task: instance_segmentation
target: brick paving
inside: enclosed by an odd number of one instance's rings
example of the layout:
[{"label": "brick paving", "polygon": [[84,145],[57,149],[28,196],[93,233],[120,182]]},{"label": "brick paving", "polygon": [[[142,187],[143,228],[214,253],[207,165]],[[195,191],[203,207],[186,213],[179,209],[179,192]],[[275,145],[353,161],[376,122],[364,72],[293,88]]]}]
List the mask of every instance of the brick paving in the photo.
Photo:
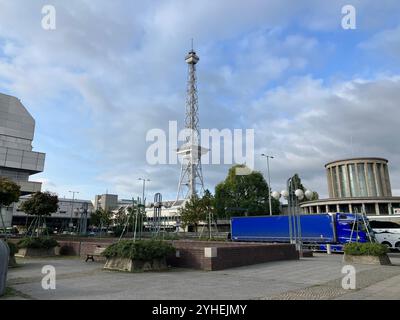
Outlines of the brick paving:
[{"label": "brick paving", "polygon": [[[175,299],[179,300],[196,299],[212,300],[223,299],[254,299],[259,300],[290,299],[400,299],[400,254],[390,255],[394,266],[356,265],[356,290],[345,290],[341,288],[342,270],[343,264],[341,255],[331,255],[319,254],[314,257],[293,261],[280,261],[209,272],[190,269],[173,269],[163,272],[137,273],[127,273],[104,271],[102,262],[86,263],[80,258],[34,259],[18,259],[20,267],[10,270],[7,285],[13,289],[13,294],[6,299],[96,299],[100,300],[123,299],[157,299],[164,300]],[[53,265],[57,272],[57,290],[43,290],[41,286],[41,270],[44,265]]]}]

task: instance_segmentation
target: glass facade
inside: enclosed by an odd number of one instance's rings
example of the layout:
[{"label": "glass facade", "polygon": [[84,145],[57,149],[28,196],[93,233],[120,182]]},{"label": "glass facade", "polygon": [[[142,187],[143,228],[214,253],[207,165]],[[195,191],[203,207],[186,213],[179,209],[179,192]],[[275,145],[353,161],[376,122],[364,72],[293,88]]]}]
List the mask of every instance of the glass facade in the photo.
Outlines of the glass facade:
[{"label": "glass facade", "polygon": [[357,165],[358,177],[360,193],[359,194],[361,197],[366,196],[368,196],[366,181],[365,176],[365,167],[363,163],[358,163]]},{"label": "glass facade", "polygon": [[382,177],[383,179],[381,172],[382,174],[382,165],[378,163],[376,165],[376,172],[377,180],[376,178],[377,186],[377,192],[378,196],[384,196],[383,186],[382,181],[383,181]]},{"label": "glass facade", "polygon": [[373,163],[367,163],[367,175],[369,191],[369,196],[377,196],[377,191],[375,182],[375,178],[373,168]]},{"label": "glass facade", "polygon": [[359,193],[356,175],[356,171],[354,163],[347,166],[349,167],[348,168],[349,174],[350,186],[351,196],[358,196]]},{"label": "glass facade", "polygon": [[340,194],[338,186],[337,178],[336,167],[332,167],[334,168],[331,168],[332,175],[333,189],[333,197],[340,197]]},{"label": "glass facade", "polygon": [[328,172],[329,196],[334,198],[343,197],[368,197],[373,196],[384,197],[391,196],[391,189],[387,164],[379,159],[370,158],[364,161],[356,159],[354,162],[348,161],[333,163],[327,167]]},{"label": "glass facade", "polygon": [[348,180],[346,167],[345,165],[341,165],[340,167],[339,165],[339,172],[341,189],[342,197],[350,197],[350,191],[348,185]]}]

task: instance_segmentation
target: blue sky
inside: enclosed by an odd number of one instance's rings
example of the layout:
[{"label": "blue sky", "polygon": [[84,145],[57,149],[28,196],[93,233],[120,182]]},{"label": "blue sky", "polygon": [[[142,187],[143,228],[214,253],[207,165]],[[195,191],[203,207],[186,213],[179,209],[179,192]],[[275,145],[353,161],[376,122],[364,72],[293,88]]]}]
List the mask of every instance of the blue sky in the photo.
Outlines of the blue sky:
[{"label": "blue sky", "polygon": [[[396,1],[288,1],[263,0],[237,1],[128,1],[82,0],[78,1],[0,0],[0,91],[20,98],[36,120],[34,149],[47,154],[45,171],[31,179],[43,181],[43,188],[68,197],[68,190],[80,191],[79,198],[93,199],[95,194],[109,192],[125,198],[141,195],[141,184],[136,178],[146,177],[152,180],[148,185],[148,198],[161,191],[165,198],[174,198],[178,181],[179,165],[150,166],[146,161],[146,133],[153,128],[167,129],[169,120],[176,120],[183,127],[187,70],[184,58],[190,46],[190,39],[195,38],[195,48],[201,60],[198,65],[200,124],[202,128],[254,128],[256,155],[266,152],[276,155],[271,165],[271,180],[274,191],[282,189],[287,178],[297,172],[303,178],[305,185],[324,196],[327,192],[323,165],[328,161],[353,156],[380,156],[389,158],[393,192],[400,194],[399,108],[400,94],[400,3]],[[206,186],[211,189],[226,176],[227,166],[209,165],[203,168]],[[54,5],[57,13],[57,28],[51,32],[41,29],[41,10],[44,4]],[[357,30],[341,29],[341,7],[350,3],[356,8]],[[265,161],[256,156],[255,168],[265,173]]]}]

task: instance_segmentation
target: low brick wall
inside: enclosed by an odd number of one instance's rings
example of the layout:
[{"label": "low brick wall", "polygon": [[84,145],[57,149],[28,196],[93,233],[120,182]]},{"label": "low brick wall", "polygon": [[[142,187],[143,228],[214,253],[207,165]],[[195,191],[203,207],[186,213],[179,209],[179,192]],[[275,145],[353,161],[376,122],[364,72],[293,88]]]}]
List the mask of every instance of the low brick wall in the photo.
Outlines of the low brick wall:
[{"label": "low brick wall", "polygon": [[[244,243],[238,242],[231,242],[183,240],[170,241],[177,250],[175,256],[171,256],[167,258],[167,263],[174,267],[191,268],[209,271],[217,270],[221,270],[229,268],[281,260],[295,260],[299,259],[298,253],[295,249],[295,245],[289,244]],[[56,239],[60,244],[60,250],[62,254],[80,256],[85,259],[87,254],[93,253],[96,247],[106,247],[118,241],[115,237],[108,239],[78,239],[74,240],[62,239]],[[105,260],[101,256],[94,259]]]},{"label": "low brick wall", "polygon": [[228,243],[220,242],[188,241],[173,241],[173,245],[177,250],[177,255],[174,257],[170,257],[166,260],[170,265],[178,267],[186,267],[210,271],[255,264],[281,260],[297,260],[299,257],[294,245],[288,244],[272,244],[250,243],[242,243],[232,242]]}]

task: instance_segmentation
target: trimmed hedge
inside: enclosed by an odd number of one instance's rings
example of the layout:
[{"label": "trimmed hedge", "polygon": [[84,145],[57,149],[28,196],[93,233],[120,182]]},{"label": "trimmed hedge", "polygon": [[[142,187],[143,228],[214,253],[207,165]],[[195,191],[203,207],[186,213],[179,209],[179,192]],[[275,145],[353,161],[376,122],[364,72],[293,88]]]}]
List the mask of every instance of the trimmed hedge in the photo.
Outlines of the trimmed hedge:
[{"label": "trimmed hedge", "polygon": [[139,240],[135,242],[132,240],[124,240],[111,245],[101,254],[108,258],[114,257],[132,259],[132,260],[149,261],[155,259],[160,259],[165,258],[169,255],[174,253],[175,251],[174,247],[169,243],[163,241],[155,240]]},{"label": "trimmed hedge", "polygon": [[42,249],[49,249],[60,246],[59,245],[59,243],[54,239],[50,237],[41,237],[31,238],[27,237],[29,238],[24,238],[19,241],[18,244],[18,248],[23,248]]},{"label": "trimmed hedge", "polygon": [[377,243],[359,243],[353,242],[355,243],[347,243],[344,247],[344,252],[349,255],[353,255],[364,256],[368,255],[371,256],[382,256],[388,253],[389,250],[387,246]]}]

